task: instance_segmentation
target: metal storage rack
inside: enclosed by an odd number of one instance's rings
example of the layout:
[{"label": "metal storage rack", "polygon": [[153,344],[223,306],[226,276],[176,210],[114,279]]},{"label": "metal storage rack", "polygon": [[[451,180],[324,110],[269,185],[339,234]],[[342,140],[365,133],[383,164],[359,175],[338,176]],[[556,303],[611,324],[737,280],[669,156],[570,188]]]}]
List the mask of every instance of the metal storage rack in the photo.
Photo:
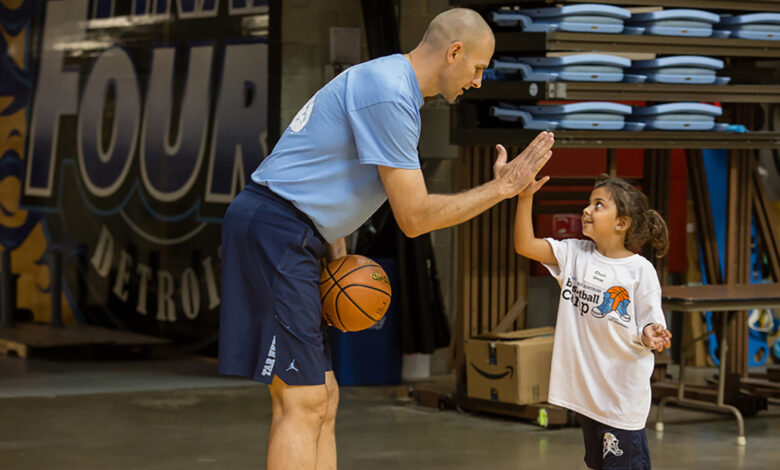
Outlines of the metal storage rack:
[{"label": "metal storage rack", "polygon": [[[780,148],[780,132],[728,133],[724,132],[656,131],[633,132],[556,130],[556,148],[607,148],[607,173],[616,174],[617,148],[645,148],[643,186],[653,206],[665,217],[668,213],[670,149],[686,149],[689,175],[707,278],[720,283],[747,283],[750,218],[754,213],[776,283],[780,278],[780,238],[773,228],[772,215],[752,158],[753,149]],[[514,128],[487,119],[484,103],[492,101],[581,100],[617,101],[628,100],[655,101],[719,101],[730,114],[730,122],[751,125],[750,103],[780,103],[780,88],[777,84],[681,85],[642,83],[551,82],[485,81],[481,89],[471,90],[452,111],[451,142],[459,146],[459,185],[464,189],[491,179],[492,146],[502,142],[514,156],[539,132]],[[471,221],[458,227],[458,309],[450,360],[458,376],[454,400],[467,407],[525,417],[533,415],[539,407],[526,408],[496,403],[482,403],[466,397],[464,342],[469,338],[488,332],[494,333],[524,326],[529,262],[513,254],[512,233],[515,201],[509,199]],[[780,41],[559,32],[529,33],[496,28],[496,57],[510,53],[581,52],[650,52],[660,54],[689,54],[719,56],[744,66],[752,59],[780,58]],[[729,149],[728,222],[725,278],[721,277],[707,190],[700,148]],[[647,5],[747,13],[757,11],[780,12],[780,0],[745,1],[667,0],[604,0],[608,4],[627,7]],[[729,353],[729,373],[743,378],[747,376],[747,312],[730,316]],[[550,4],[594,3],[588,0],[554,1],[451,0],[451,5],[469,7],[486,14],[501,6],[535,7]],[[551,424],[562,424],[567,418],[565,414],[549,414]],[[564,199],[575,193],[548,192],[547,199]],[[656,264],[663,284],[667,280],[664,261]],[[560,184],[589,185],[580,178],[570,178]],[[556,205],[553,210],[565,210],[576,206]]]}]

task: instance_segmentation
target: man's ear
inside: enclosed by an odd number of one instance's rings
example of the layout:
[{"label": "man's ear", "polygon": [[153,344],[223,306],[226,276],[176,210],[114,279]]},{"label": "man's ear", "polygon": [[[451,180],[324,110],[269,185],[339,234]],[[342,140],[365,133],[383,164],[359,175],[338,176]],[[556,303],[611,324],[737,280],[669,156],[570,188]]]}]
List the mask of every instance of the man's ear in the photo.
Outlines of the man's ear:
[{"label": "man's ear", "polygon": [[459,56],[463,54],[463,44],[459,41],[457,41],[452,43],[449,47],[447,51],[447,63],[453,63]]}]

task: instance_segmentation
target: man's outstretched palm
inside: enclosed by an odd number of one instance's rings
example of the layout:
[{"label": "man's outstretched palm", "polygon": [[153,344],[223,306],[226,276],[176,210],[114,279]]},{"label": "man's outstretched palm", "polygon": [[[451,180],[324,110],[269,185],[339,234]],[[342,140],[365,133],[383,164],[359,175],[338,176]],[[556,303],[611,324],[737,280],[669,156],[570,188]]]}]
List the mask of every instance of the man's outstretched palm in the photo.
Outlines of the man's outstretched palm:
[{"label": "man's outstretched palm", "polygon": [[[502,184],[502,193],[505,198],[513,197],[534,183],[537,174],[550,158],[552,154],[551,149],[554,143],[554,135],[550,132],[541,132],[525,149],[511,161],[507,162],[507,150],[501,145],[496,145],[498,155],[493,167],[495,179]],[[543,178],[543,182],[534,188],[534,192],[540,188],[547,180]]]}]

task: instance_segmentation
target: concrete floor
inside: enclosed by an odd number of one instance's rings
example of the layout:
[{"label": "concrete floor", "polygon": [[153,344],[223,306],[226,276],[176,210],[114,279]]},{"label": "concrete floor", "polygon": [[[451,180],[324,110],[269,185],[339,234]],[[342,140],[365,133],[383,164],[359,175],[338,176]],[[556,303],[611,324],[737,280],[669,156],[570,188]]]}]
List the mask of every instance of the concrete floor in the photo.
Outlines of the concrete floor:
[{"label": "concrete floor", "polygon": [[[218,377],[214,362],[193,359],[111,362],[64,362],[0,357],[0,470],[135,469],[243,469],[264,468],[270,409],[267,388],[244,380]],[[391,469],[585,469],[579,428],[547,429],[504,418],[425,409],[394,399],[394,387],[343,387],[342,404],[337,424],[340,469]],[[666,431],[660,435],[647,426],[654,469],[780,469],[780,406],[746,420],[747,448],[737,447],[734,421],[721,415],[671,408],[665,413]]]}]

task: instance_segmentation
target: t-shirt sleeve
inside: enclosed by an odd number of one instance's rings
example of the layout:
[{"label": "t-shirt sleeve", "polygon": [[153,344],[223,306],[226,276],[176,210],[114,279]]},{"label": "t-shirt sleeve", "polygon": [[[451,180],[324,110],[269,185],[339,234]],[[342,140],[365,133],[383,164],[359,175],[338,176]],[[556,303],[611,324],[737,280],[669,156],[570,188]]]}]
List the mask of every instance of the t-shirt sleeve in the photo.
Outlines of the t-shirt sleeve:
[{"label": "t-shirt sleeve", "polygon": [[637,297],[635,305],[635,310],[637,331],[637,335],[641,338],[644,327],[651,323],[658,323],[666,326],[666,321],[661,302],[661,287],[654,269],[649,265],[643,270],[642,275],[637,291]]},{"label": "t-shirt sleeve", "polygon": [[380,165],[404,169],[420,169],[417,149],[419,138],[419,113],[412,106],[399,102],[387,101],[377,103],[351,111],[347,113],[353,131],[360,163]]},{"label": "t-shirt sleeve", "polygon": [[555,257],[557,261],[557,265],[553,265],[543,264],[549,271],[554,278],[561,284],[562,280],[562,273],[566,271],[564,268],[567,262],[570,258],[573,251],[576,247],[572,243],[572,239],[558,240],[549,237],[544,239],[549,243],[553,251]]}]

